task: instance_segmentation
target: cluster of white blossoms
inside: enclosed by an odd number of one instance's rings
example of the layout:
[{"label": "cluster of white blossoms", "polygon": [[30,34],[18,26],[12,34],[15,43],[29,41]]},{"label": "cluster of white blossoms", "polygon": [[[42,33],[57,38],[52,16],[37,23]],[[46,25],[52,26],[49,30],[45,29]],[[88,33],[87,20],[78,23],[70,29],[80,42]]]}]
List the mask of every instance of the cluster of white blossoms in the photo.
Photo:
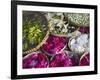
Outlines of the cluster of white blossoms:
[{"label": "cluster of white blossoms", "polygon": [[67,15],[70,20],[80,26],[89,26],[90,22],[89,24],[90,20],[89,16],[90,18],[89,14],[79,13],[68,13]]},{"label": "cluster of white blossoms", "polygon": [[71,26],[69,20],[68,19],[68,15],[67,17],[66,13],[55,12],[53,13],[52,11],[51,13],[47,13],[46,16],[50,24],[51,28],[52,29],[50,29],[52,33],[57,34],[59,34],[66,35],[66,34],[74,32],[76,29],[77,31],[77,27],[76,26],[71,24]]},{"label": "cluster of white blossoms", "polygon": [[80,35],[70,39],[69,44],[71,50],[78,53],[82,53],[86,51],[89,52],[89,35],[87,34],[82,34]]}]

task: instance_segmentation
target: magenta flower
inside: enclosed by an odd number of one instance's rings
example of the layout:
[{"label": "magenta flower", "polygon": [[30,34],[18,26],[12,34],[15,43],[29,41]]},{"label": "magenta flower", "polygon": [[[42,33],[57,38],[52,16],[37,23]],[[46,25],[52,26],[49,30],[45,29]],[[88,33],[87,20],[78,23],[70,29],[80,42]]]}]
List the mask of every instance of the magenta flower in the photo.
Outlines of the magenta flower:
[{"label": "magenta flower", "polygon": [[33,54],[32,52],[30,56],[30,54],[24,57],[23,62],[23,66],[24,70],[26,68],[44,68],[48,67],[48,63],[49,63],[46,55],[41,52],[33,52]]},{"label": "magenta flower", "polygon": [[61,37],[52,35],[50,35],[46,42],[43,44],[42,49],[50,55],[54,55],[61,51],[63,48],[64,50],[64,46],[65,47],[67,43],[67,39],[65,37]]}]

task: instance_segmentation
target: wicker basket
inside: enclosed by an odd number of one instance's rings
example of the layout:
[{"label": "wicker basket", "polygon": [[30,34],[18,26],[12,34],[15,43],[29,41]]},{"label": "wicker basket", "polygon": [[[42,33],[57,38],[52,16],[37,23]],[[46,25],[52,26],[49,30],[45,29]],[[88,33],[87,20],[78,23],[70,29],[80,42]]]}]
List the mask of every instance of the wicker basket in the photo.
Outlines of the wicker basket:
[{"label": "wicker basket", "polygon": [[68,22],[72,24],[75,24],[75,26],[79,27],[75,30],[75,31],[71,33],[61,34],[57,34],[53,32],[52,33],[51,27],[52,29],[52,25],[49,21],[50,27],[50,33],[53,35],[61,37],[68,37],[69,34],[74,35],[76,31],[78,31],[80,27],[78,24],[73,23],[73,22],[69,20]]},{"label": "wicker basket", "polygon": [[[46,34],[43,39],[37,46],[25,51],[23,51],[23,55],[26,55],[34,51],[37,51],[43,44],[47,39],[49,35],[49,31],[50,33],[48,22],[47,24],[47,28],[48,26],[46,33]],[[34,17],[35,13],[37,16],[37,12],[33,12],[31,11],[29,12],[24,12],[23,16],[23,20],[25,20],[25,18],[30,17],[28,18],[35,19],[31,17]],[[45,16],[44,17],[43,14],[38,12],[40,17],[41,16],[43,16],[44,18]],[[45,19],[46,19],[47,18],[45,18]]]}]

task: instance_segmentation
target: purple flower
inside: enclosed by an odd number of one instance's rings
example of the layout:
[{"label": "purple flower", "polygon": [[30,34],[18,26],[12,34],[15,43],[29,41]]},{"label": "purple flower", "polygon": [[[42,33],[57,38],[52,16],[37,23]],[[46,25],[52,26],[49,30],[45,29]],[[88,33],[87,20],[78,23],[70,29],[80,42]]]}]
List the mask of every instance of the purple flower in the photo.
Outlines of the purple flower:
[{"label": "purple flower", "polygon": [[46,55],[40,52],[33,52],[33,54],[32,52],[30,56],[30,54],[25,57],[24,57],[23,62],[23,66],[24,70],[26,68],[44,68],[48,67],[48,63],[49,63]]},{"label": "purple flower", "polygon": [[66,45],[67,43],[67,39],[65,37],[61,37],[52,35],[50,35],[46,42],[43,44],[42,49],[50,55],[54,55],[61,51]]}]

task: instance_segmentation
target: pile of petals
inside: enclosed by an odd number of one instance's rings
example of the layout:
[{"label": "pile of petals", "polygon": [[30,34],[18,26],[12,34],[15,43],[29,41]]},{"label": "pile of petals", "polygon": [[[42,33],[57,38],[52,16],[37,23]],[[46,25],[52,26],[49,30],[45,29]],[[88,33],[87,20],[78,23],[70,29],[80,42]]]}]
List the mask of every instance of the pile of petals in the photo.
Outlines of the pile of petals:
[{"label": "pile of petals", "polygon": [[46,55],[40,52],[33,52],[30,56],[30,54],[24,57],[23,62],[23,66],[24,70],[26,68],[44,68],[48,67],[48,65],[49,63]]},{"label": "pile of petals", "polygon": [[89,32],[89,27],[80,27],[79,30],[81,33],[87,33],[87,35],[90,31]]},{"label": "pile of petals", "polygon": [[67,40],[66,37],[62,37],[51,35],[50,35],[46,42],[43,44],[42,49],[47,53],[50,55],[54,55],[61,51],[62,50],[66,47]]},{"label": "pile of petals", "polygon": [[63,67],[76,66],[78,64],[78,60],[79,58],[74,56],[73,54],[69,54],[68,52],[62,51],[61,53],[57,54],[54,56],[52,58],[50,62],[49,67]]},{"label": "pile of petals", "polygon": [[90,56],[89,58],[90,54],[87,52],[86,52],[81,56],[79,65],[82,66],[88,66],[90,63]]},{"label": "pile of petals", "polygon": [[82,53],[86,51],[89,51],[89,35],[87,34],[82,34],[80,35],[70,39],[69,41],[69,45],[70,49],[74,52]]}]

